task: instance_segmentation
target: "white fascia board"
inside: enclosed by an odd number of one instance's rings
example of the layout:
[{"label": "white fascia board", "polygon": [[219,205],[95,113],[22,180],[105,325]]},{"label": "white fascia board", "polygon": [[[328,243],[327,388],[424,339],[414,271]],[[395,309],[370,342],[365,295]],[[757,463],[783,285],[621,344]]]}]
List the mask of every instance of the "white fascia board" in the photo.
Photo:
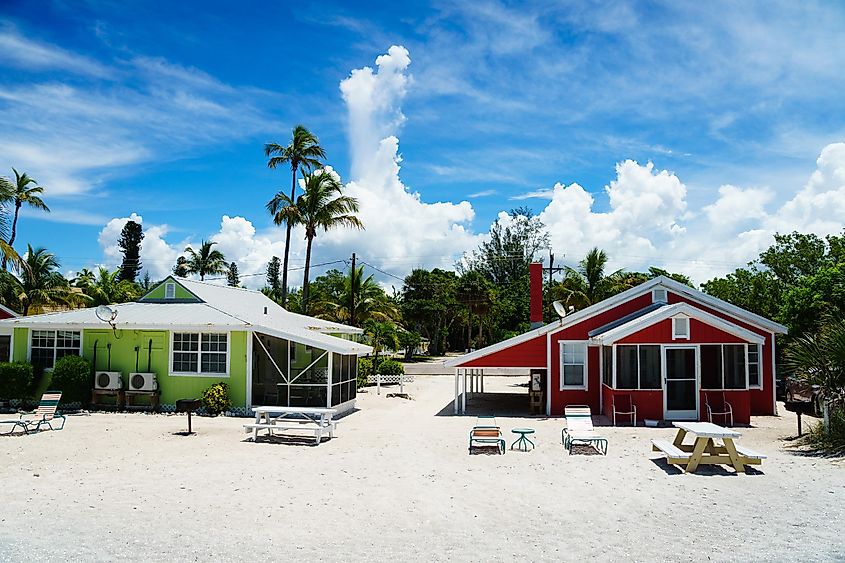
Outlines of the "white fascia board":
[{"label": "white fascia board", "polygon": [[661,321],[680,315],[684,315],[719,329],[751,343],[761,344],[765,341],[765,337],[734,324],[712,314],[685,303],[676,303],[676,304],[658,309],[595,337],[590,341],[603,345],[609,345]]},{"label": "white fascia board", "polygon": [[261,326],[254,326],[251,331],[265,334],[286,340],[292,341],[311,346],[315,348],[345,355],[364,355],[372,353],[373,348],[367,345],[326,335],[315,331],[313,338],[306,334],[290,333],[267,327]]}]

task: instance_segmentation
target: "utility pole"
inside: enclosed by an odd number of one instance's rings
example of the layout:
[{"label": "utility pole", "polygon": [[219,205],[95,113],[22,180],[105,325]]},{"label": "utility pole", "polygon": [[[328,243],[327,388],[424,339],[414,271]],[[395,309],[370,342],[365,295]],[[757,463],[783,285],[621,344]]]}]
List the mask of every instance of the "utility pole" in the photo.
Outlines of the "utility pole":
[{"label": "utility pole", "polygon": [[355,327],[355,297],[354,278],[356,274],[356,253],[353,251],[351,259],[350,289],[350,325]]},{"label": "utility pole", "polygon": [[551,285],[553,278],[553,274],[558,272],[562,272],[565,268],[554,268],[554,255],[549,248],[549,267],[545,268],[549,274],[549,285]]}]

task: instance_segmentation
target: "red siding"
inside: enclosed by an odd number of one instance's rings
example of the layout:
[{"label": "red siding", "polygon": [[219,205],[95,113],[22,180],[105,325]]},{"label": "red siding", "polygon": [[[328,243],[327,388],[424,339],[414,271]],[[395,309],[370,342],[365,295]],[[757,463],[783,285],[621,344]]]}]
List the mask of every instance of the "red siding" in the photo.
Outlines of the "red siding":
[{"label": "red siding", "polygon": [[650,344],[661,343],[665,344],[740,343],[745,343],[746,341],[736,336],[693,318],[690,322],[690,340],[680,339],[672,340],[672,319],[665,319],[618,341],[617,344]]},{"label": "red siding", "polygon": [[[660,390],[614,390],[602,383],[603,407],[603,412],[612,422],[612,399],[613,395],[630,395],[633,403],[637,409],[637,419],[640,423],[645,419],[662,420],[664,416],[663,399],[663,392]],[[630,416],[619,420],[624,422],[630,419]]]},{"label": "red siding", "polygon": [[463,363],[459,367],[515,367],[538,368],[546,368],[547,363],[546,344],[546,336],[542,335],[535,338],[476,359]]},{"label": "red siding", "polygon": [[557,332],[552,335],[552,340],[587,340],[589,331],[601,327],[622,317],[640,310],[652,303],[651,294],[648,293],[644,295],[623,303],[613,308],[607,310]]},{"label": "red siding", "polygon": [[[754,391],[742,390],[728,390],[724,392],[726,400],[732,407],[734,424],[746,425],[750,424],[751,408],[751,396]],[[700,400],[699,419],[702,421],[708,421],[708,416],[705,401],[705,394],[709,394],[717,397],[722,391],[700,391]],[[724,416],[714,416],[713,422],[720,425],[727,424]],[[721,406],[721,398],[716,398],[717,405]]]},{"label": "red siding", "polygon": [[594,415],[599,413],[600,392],[599,347],[588,347],[587,368],[588,376],[587,390],[577,390],[569,389],[560,391],[560,361],[559,346],[555,345],[557,351],[552,352],[552,365],[551,392],[552,398],[551,415],[563,415],[564,407],[573,404],[586,405],[590,406]]}]

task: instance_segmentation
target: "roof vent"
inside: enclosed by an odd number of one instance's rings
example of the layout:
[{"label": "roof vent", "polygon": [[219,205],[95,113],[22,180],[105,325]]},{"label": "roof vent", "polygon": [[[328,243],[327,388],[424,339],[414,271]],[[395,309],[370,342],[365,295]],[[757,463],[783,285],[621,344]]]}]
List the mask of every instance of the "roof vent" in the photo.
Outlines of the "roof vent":
[{"label": "roof vent", "polygon": [[265,305],[264,310],[264,311],[265,316],[268,312],[268,309]]}]

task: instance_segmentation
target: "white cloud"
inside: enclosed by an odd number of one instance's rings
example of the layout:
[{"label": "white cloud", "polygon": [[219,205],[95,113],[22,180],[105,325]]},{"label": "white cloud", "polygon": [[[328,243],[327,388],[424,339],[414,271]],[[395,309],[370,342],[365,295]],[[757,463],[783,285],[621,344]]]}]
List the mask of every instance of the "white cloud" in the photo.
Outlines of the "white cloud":
[{"label": "white cloud", "polygon": [[169,232],[168,225],[144,225],[143,217],[133,212],[127,217],[110,219],[99,233],[98,240],[103,252],[103,265],[110,268],[116,268],[122,261],[122,255],[117,243],[122,230],[127,222],[131,220],[144,226],[144,237],[141,247],[141,261],[144,270],[149,272],[152,279],[159,279],[169,274],[184,245],[168,243],[164,238]]},{"label": "white cloud", "polygon": [[55,46],[34,41],[22,36],[13,26],[5,25],[0,28],[0,61],[20,68],[46,70],[58,69],[71,72],[98,77],[107,77],[110,73],[107,68],[95,61],[80,55],[69,52]]}]

